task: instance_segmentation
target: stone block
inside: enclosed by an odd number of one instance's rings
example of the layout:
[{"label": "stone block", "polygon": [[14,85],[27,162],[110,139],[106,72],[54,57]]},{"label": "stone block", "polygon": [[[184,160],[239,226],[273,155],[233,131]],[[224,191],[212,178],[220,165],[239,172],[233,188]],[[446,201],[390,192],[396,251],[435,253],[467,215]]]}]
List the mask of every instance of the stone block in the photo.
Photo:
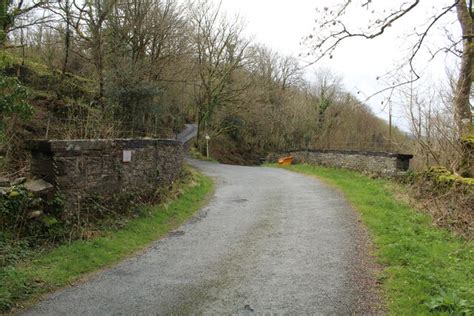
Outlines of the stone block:
[{"label": "stone block", "polygon": [[50,194],[54,191],[54,186],[51,184],[41,179],[36,179],[38,180],[31,180],[27,181],[24,185],[25,188],[35,196],[39,197],[40,196],[46,196]]},{"label": "stone block", "polygon": [[4,177],[0,177],[0,187],[9,187],[10,185],[10,180],[8,178]]},{"label": "stone block", "polygon": [[13,186],[17,186],[23,184],[28,179],[25,177],[19,177],[15,179],[11,182],[12,187]]}]

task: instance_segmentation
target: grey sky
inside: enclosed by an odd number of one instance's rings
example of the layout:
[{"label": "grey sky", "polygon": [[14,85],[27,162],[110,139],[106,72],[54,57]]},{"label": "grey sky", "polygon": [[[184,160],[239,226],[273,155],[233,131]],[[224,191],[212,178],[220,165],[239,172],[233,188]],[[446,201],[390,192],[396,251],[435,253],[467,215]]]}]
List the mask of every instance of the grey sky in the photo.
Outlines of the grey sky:
[{"label": "grey sky", "polygon": [[[342,77],[346,89],[354,93],[361,90],[360,99],[364,99],[363,95],[369,95],[385,86],[375,79],[389,70],[393,69],[395,65],[406,58],[413,39],[408,36],[412,32],[414,27],[421,29],[428,18],[434,15],[447,5],[452,3],[452,0],[438,0],[434,1],[422,1],[419,7],[401,20],[394,27],[387,29],[386,35],[376,40],[351,39],[337,49],[332,60],[326,59],[317,64],[309,73],[313,72],[315,67],[322,67],[329,68]],[[315,8],[333,5],[339,1],[292,0],[222,0],[222,9],[230,15],[239,14],[246,22],[246,29],[247,35],[281,53],[296,55],[305,51],[300,44],[302,37],[309,34],[315,25],[315,20],[317,16]],[[455,59],[441,55],[427,66],[425,62],[428,58],[425,50],[417,61],[418,70],[425,75],[424,84],[437,84],[444,79],[446,66],[453,67]],[[387,1],[375,0],[370,10],[358,10],[348,17],[348,24],[355,26],[360,25],[369,18],[372,10],[382,10],[396,7],[405,1]],[[445,36],[444,30],[437,28],[427,40],[430,47],[434,49],[444,44]],[[388,115],[385,107],[380,104],[381,97],[371,99],[367,102],[376,114],[384,118]],[[455,14],[450,14],[440,21],[439,25],[448,26],[449,31],[457,34],[458,28],[455,22]],[[401,112],[395,109],[395,122],[401,127],[406,129],[406,124],[403,119]]]}]

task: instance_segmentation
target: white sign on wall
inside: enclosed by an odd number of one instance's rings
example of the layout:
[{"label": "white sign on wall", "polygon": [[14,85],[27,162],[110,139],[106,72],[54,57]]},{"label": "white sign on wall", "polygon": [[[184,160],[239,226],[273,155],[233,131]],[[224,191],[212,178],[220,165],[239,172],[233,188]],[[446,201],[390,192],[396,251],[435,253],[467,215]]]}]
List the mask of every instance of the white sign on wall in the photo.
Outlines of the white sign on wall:
[{"label": "white sign on wall", "polygon": [[123,150],[123,162],[126,163],[131,162],[132,158],[132,151],[130,150]]}]

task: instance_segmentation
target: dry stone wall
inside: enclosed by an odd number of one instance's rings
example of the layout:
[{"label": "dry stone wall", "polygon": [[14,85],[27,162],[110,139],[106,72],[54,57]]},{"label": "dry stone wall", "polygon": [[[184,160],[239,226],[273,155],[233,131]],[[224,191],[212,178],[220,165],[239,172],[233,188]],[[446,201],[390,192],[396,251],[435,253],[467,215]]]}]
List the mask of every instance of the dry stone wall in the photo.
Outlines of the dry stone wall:
[{"label": "dry stone wall", "polygon": [[343,168],[359,171],[374,173],[386,176],[393,176],[408,170],[410,159],[414,156],[410,155],[382,152],[353,151],[335,150],[295,150],[274,154],[270,154],[267,159],[270,162],[277,162],[278,158],[290,155],[294,157],[294,163],[305,163],[330,167]]},{"label": "dry stone wall", "polygon": [[182,169],[184,156],[182,144],[175,140],[151,139],[109,139],[107,140],[64,140],[30,141],[29,146],[32,154],[31,173],[33,177],[45,180],[53,184],[57,192],[64,196],[66,203],[66,210],[70,212],[87,207],[92,197],[99,197],[103,201],[111,200],[119,196],[150,194],[161,188],[171,185],[179,176]]}]

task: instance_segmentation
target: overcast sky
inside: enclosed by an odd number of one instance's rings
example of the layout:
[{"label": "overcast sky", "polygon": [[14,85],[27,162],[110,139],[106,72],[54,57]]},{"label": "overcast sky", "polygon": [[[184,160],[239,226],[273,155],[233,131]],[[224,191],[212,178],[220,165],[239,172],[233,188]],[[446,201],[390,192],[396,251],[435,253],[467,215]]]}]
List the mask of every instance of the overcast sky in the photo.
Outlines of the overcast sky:
[{"label": "overcast sky", "polygon": [[[314,67],[324,67],[329,68],[342,77],[346,89],[354,93],[361,90],[360,99],[365,102],[363,95],[370,95],[382,87],[380,82],[375,79],[393,68],[395,64],[406,58],[411,38],[406,36],[413,32],[413,27],[421,27],[431,17],[453,1],[451,0],[437,0],[435,1],[422,1],[421,6],[400,21],[394,27],[387,29],[386,35],[376,40],[351,39],[337,49],[333,58],[324,60],[308,71],[308,75],[315,71]],[[239,14],[246,22],[246,35],[252,37],[254,41],[262,43],[283,54],[290,54],[296,56],[304,52],[304,47],[300,45],[301,39],[312,31],[317,17],[316,7],[330,6],[336,4],[336,0],[317,1],[313,0],[222,0],[222,8],[229,15]],[[420,72],[425,74],[425,85],[436,85],[444,79],[446,66],[453,67],[456,60],[452,57],[440,56],[425,68],[426,54],[418,62]],[[394,0],[390,1],[375,0],[370,10],[359,10],[348,16],[348,23],[355,26],[364,24],[373,9],[378,10],[388,9],[399,6],[403,1]],[[381,98],[374,98],[366,102],[378,116],[388,119],[388,112],[385,106],[381,105]],[[438,28],[433,31],[431,37],[426,41],[432,48],[444,44],[445,33]],[[440,21],[439,25],[447,26],[449,30],[455,34],[459,32],[458,27],[455,22],[455,14],[450,14]],[[401,109],[395,109],[395,123],[404,129],[408,128],[402,117]],[[376,7],[380,5],[385,7]]]}]

